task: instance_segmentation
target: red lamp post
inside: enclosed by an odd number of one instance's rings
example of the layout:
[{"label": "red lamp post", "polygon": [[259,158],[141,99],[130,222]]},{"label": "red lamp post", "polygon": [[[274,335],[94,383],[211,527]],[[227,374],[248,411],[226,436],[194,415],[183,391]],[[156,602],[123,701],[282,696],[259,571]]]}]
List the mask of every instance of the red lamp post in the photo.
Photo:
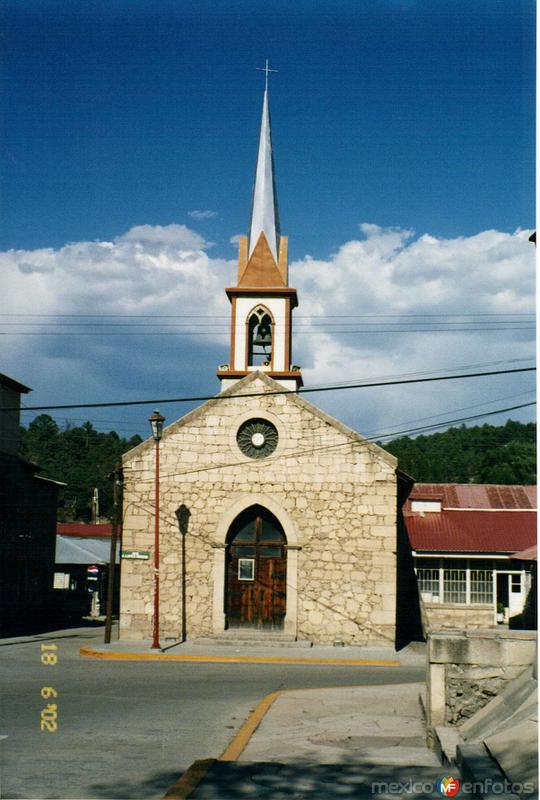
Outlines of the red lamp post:
[{"label": "red lamp post", "polygon": [[152,649],[160,649],[159,636],[159,468],[159,444],[162,436],[163,426],[165,419],[157,409],[149,419],[153,437],[156,445],[155,450],[155,528],[154,551],[154,605]]}]

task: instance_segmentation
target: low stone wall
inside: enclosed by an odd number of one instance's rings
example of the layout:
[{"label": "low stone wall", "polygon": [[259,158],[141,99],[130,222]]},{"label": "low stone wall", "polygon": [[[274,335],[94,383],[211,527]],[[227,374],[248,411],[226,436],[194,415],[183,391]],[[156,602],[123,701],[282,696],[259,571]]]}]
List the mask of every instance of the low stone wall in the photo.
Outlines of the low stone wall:
[{"label": "low stone wall", "polygon": [[468,630],[473,629],[495,627],[493,605],[487,605],[441,604],[424,602],[425,618],[428,632],[434,632],[448,630]]},{"label": "low stone wall", "polygon": [[427,659],[427,714],[429,727],[446,724],[457,725],[470,717],[503,689],[507,682],[515,678],[527,667],[535,661],[537,632],[493,629],[475,630],[432,633],[428,638]]}]

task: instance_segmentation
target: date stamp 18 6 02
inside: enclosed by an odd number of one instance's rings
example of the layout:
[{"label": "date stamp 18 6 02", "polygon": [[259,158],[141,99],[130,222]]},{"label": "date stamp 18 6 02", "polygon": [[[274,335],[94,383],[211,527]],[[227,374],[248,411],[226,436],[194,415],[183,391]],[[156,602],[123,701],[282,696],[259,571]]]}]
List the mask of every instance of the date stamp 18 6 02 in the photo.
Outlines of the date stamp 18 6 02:
[{"label": "date stamp 18 6 02", "polygon": [[[43,732],[56,732],[58,728],[58,708],[57,703],[47,703],[46,707],[41,710],[40,717],[40,730]],[[57,645],[53,644],[41,644],[41,663],[48,667],[56,665],[58,662]],[[41,697],[46,700],[58,697],[58,691],[51,686],[45,686],[41,688]]]}]

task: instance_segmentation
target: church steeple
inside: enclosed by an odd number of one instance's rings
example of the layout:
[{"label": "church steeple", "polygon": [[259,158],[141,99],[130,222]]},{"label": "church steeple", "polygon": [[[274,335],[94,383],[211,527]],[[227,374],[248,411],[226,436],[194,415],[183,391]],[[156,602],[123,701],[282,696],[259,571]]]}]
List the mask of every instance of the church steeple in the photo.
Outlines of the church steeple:
[{"label": "church steeple", "polygon": [[272,147],[271,129],[268,99],[268,87],[266,82],[264,94],[258,154],[254,187],[250,228],[248,257],[251,257],[262,233],[264,233],[269,247],[276,263],[278,262],[279,239],[280,235],[279,226],[279,219]]},{"label": "church steeple", "polygon": [[303,384],[300,369],[291,363],[292,330],[292,311],[298,304],[296,290],[288,286],[288,238],[280,234],[274,171],[268,98],[268,72],[268,60],[264,69],[266,77],[249,235],[239,238],[238,277],[237,286],[226,290],[232,305],[230,363],[220,366],[217,373],[224,389],[251,372],[261,369],[288,389],[296,389]]}]

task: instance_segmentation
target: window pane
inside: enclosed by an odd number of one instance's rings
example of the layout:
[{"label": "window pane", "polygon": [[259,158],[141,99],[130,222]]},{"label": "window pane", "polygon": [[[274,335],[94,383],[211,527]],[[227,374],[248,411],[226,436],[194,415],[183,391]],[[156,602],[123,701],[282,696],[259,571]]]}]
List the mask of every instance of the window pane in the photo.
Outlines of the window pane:
[{"label": "window pane", "polygon": [[265,546],[260,548],[259,553],[261,557],[282,557],[282,548],[278,546]]},{"label": "window pane", "polygon": [[466,569],[444,569],[444,603],[466,603]]},{"label": "window pane", "polygon": [[255,529],[254,522],[251,522],[241,527],[239,531],[235,534],[232,540],[235,543],[249,541],[254,541],[255,537]]},{"label": "window pane", "polygon": [[439,572],[439,568],[428,568],[422,567],[417,569],[418,586],[423,599],[427,602],[440,602]]},{"label": "window pane", "polygon": [[478,603],[491,604],[493,601],[493,582],[491,570],[480,570],[471,569],[470,576],[471,576],[470,599],[471,603]]},{"label": "window pane", "polygon": [[284,537],[281,531],[280,527],[277,526],[276,523],[268,519],[263,518],[262,520],[261,541],[284,541]]},{"label": "window pane", "polygon": [[238,564],[238,580],[254,580],[254,569],[255,563],[254,559],[239,559]]},{"label": "window pane", "polygon": [[255,556],[255,546],[240,546],[234,548],[234,554],[239,557],[251,556]]}]

